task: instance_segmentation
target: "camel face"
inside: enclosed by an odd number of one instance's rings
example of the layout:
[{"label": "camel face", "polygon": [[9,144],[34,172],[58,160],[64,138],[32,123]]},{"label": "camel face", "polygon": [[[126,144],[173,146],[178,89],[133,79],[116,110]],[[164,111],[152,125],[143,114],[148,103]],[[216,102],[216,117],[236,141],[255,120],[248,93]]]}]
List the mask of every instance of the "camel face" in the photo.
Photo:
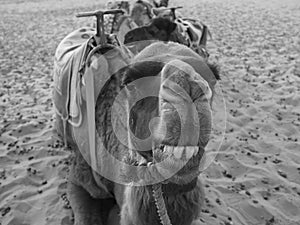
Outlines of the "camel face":
[{"label": "camel face", "polygon": [[130,130],[129,135],[131,148],[136,150],[148,161],[161,161],[168,157],[174,157],[187,163],[187,168],[193,168],[196,170],[199,165],[201,158],[203,152],[199,151],[199,146],[203,149],[208,141],[211,128],[211,118],[209,101],[211,96],[210,89],[207,83],[202,79],[200,86],[194,81],[196,72],[188,65],[178,60],[166,63],[151,61],[138,62],[130,66],[123,78],[123,84],[126,90],[128,103],[129,125]]},{"label": "camel face", "polygon": [[[187,168],[192,168],[196,170],[199,165],[204,148],[207,144],[211,128],[211,113],[209,104],[211,97],[211,86],[214,82],[207,81],[201,76],[213,76],[213,74],[202,74],[201,65],[198,69],[200,76],[193,67],[195,63],[206,66],[199,56],[184,46],[175,43],[169,44],[157,43],[149,46],[136,57],[131,65],[126,66],[112,77],[102,89],[98,95],[96,106],[96,128],[105,149],[98,148],[99,156],[97,164],[106,163],[100,153],[107,152],[115,158],[121,160],[126,156],[130,157],[132,151],[143,157],[130,158],[138,164],[144,162],[161,162],[168,158],[170,162],[177,160],[179,163],[177,169],[181,168],[186,164]],[[155,50],[164,48],[169,49],[161,52],[171,54],[165,56]],[[154,57],[142,56],[148,52],[153,52]],[[116,172],[120,171],[114,163],[110,163]],[[163,169],[169,170],[167,163],[162,165]],[[142,178],[135,176],[135,182]],[[191,56],[186,56],[185,51],[189,52]],[[178,170],[171,169],[172,173],[176,173]],[[117,106],[113,112],[109,109]],[[182,53],[176,52],[181,48]],[[118,96],[123,96],[117,101]],[[100,68],[104,67],[102,62]],[[120,106],[115,102],[120,102]],[[170,172],[166,178],[170,177]],[[119,177],[117,173],[115,177]]]},{"label": "camel face", "polygon": [[131,13],[131,17],[138,26],[142,26],[147,24],[150,22],[151,18],[151,10],[152,6],[148,3],[143,1],[137,1],[133,6]]}]

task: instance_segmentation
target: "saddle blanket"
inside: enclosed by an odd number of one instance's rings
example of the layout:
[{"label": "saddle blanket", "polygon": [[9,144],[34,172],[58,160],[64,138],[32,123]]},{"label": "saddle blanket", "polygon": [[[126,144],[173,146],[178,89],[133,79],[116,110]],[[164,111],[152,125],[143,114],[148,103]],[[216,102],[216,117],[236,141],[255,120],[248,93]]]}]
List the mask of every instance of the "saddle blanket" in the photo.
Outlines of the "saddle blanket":
[{"label": "saddle blanket", "polygon": [[84,64],[85,58],[90,50],[88,45],[89,41],[95,34],[95,29],[91,28],[81,28],[74,31],[64,38],[57,48],[55,55],[54,64],[54,91],[53,95],[55,106],[56,113],[61,116],[64,121],[67,120],[75,125],[80,125],[82,117],[80,110],[81,96],[80,89],[78,88],[81,80],[81,76],[80,71]]}]

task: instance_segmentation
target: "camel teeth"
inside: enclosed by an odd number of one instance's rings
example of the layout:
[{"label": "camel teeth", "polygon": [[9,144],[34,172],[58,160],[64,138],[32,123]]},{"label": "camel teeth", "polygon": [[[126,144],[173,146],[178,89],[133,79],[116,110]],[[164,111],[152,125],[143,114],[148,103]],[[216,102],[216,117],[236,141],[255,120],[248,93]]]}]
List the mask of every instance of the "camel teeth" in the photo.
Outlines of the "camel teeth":
[{"label": "camel teeth", "polygon": [[188,160],[193,157],[195,149],[195,146],[187,146],[186,149],[186,157]]},{"label": "camel teeth", "polygon": [[173,153],[175,157],[175,158],[180,159],[182,158],[184,150],[184,147],[180,146],[176,147],[175,146]]}]

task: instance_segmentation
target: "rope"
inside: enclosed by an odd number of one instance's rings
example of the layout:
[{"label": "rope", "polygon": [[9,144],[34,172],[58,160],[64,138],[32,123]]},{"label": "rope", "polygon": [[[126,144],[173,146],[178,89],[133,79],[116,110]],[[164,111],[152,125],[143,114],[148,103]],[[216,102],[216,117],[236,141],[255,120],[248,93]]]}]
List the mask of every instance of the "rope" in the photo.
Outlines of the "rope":
[{"label": "rope", "polygon": [[163,197],[162,187],[161,183],[157,184],[152,185],[153,192],[153,196],[155,201],[155,206],[156,204],[157,211],[160,221],[162,225],[172,225],[169,217],[167,211],[165,203]]},{"label": "rope", "polygon": [[[153,195],[155,202],[156,207],[159,218],[162,225],[172,225],[169,215],[168,215],[164,199],[163,200],[162,182],[161,183],[153,184],[152,187],[153,191]],[[175,175],[163,182],[164,183],[166,184],[172,182],[170,183],[183,184],[181,185],[186,184],[190,182],[198,176],[199,176],[200,172],[201,171],[195,171],[191,173],[184,176]],[[148,169],[152,167],[152,174],[147,174],[148,178],[152,177],[163,176],[163,175],[158,172],[157,168],[155,168],[155,162],[153,165],[152,163],[147,165]]]}]

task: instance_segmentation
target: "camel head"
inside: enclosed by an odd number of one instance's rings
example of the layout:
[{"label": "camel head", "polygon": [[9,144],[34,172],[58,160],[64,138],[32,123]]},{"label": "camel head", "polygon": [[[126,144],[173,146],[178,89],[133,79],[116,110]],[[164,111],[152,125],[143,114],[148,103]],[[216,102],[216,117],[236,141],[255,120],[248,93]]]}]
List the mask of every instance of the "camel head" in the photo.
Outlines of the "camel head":
[{"label": "camel head", "polygon": [[159,170],[162,176],[168,177],[177,172],[180,177],[187,177],[192,174],[197,174],[205,146],[208,142],[211,129],[211,119],[210,101],[212,92],[208,84],[191,66],[184,62],[179,60],[172,60],[168,62],[146,61],[137,62],[130,66],[123,76],[122,84],[126,90],[126,95],[129,130],[129,141],[131,148],[138,152],[145,159],[145,163],[161,163]]},{"label": "camel head", "polygon": [[[120,161],[125,161],[134,166],[145,165],[153,163],[158,174],[152,174],[156,179],[161,181],[169,178],[176,174],[185,177],[198,172],[201,159],[211,131],[211,108],[210,104],[213,87],[216,81],[214,74],[204,60],[190,49],[180,44],[159,42],[150,45],[134,58],[132,63],[124,67],[114,74],[111,78],[101,89],[96,104],[96,125],[99,136],[106,151],[99,149],[99,153],[107,151]],[[134,178],[134,182],[145,179],[138,175]],[[107,61],[112,62],[112,57],[108,56]],[[99,162],[104,159],[104,156],[99,157]],[[104,168],[110,168],[108,172],[113,172],[109,166]],[[103,64],[98,63],[103,70]],[[126,173],[130,176],[133,172]],[[151,184],[151,180],[145,183]],[[113,161],[112,166],[117,164]],[[99,71],[99,75],[104,72]],[[120,177],[117,173],[115,177]]]},{"label": "camel head", "polygon": [[131,17],[138,26],[142,26],[148,24],[150,21],[152,17],[152,11],[151,13],[152,6],[149,2],[141,0],[137,0],[133,5],[131,12]]},{"label": "camel head", "polygon": [[154,18],[151,22],[151,23],[145,26],[137,28],[128,32],[125,36],[124,44],[126,44],[139,41],[148,40],[152,40],[169,41],[171,33],[176,29],[176,24],[169,20],[170,19],[162,18]]}]

